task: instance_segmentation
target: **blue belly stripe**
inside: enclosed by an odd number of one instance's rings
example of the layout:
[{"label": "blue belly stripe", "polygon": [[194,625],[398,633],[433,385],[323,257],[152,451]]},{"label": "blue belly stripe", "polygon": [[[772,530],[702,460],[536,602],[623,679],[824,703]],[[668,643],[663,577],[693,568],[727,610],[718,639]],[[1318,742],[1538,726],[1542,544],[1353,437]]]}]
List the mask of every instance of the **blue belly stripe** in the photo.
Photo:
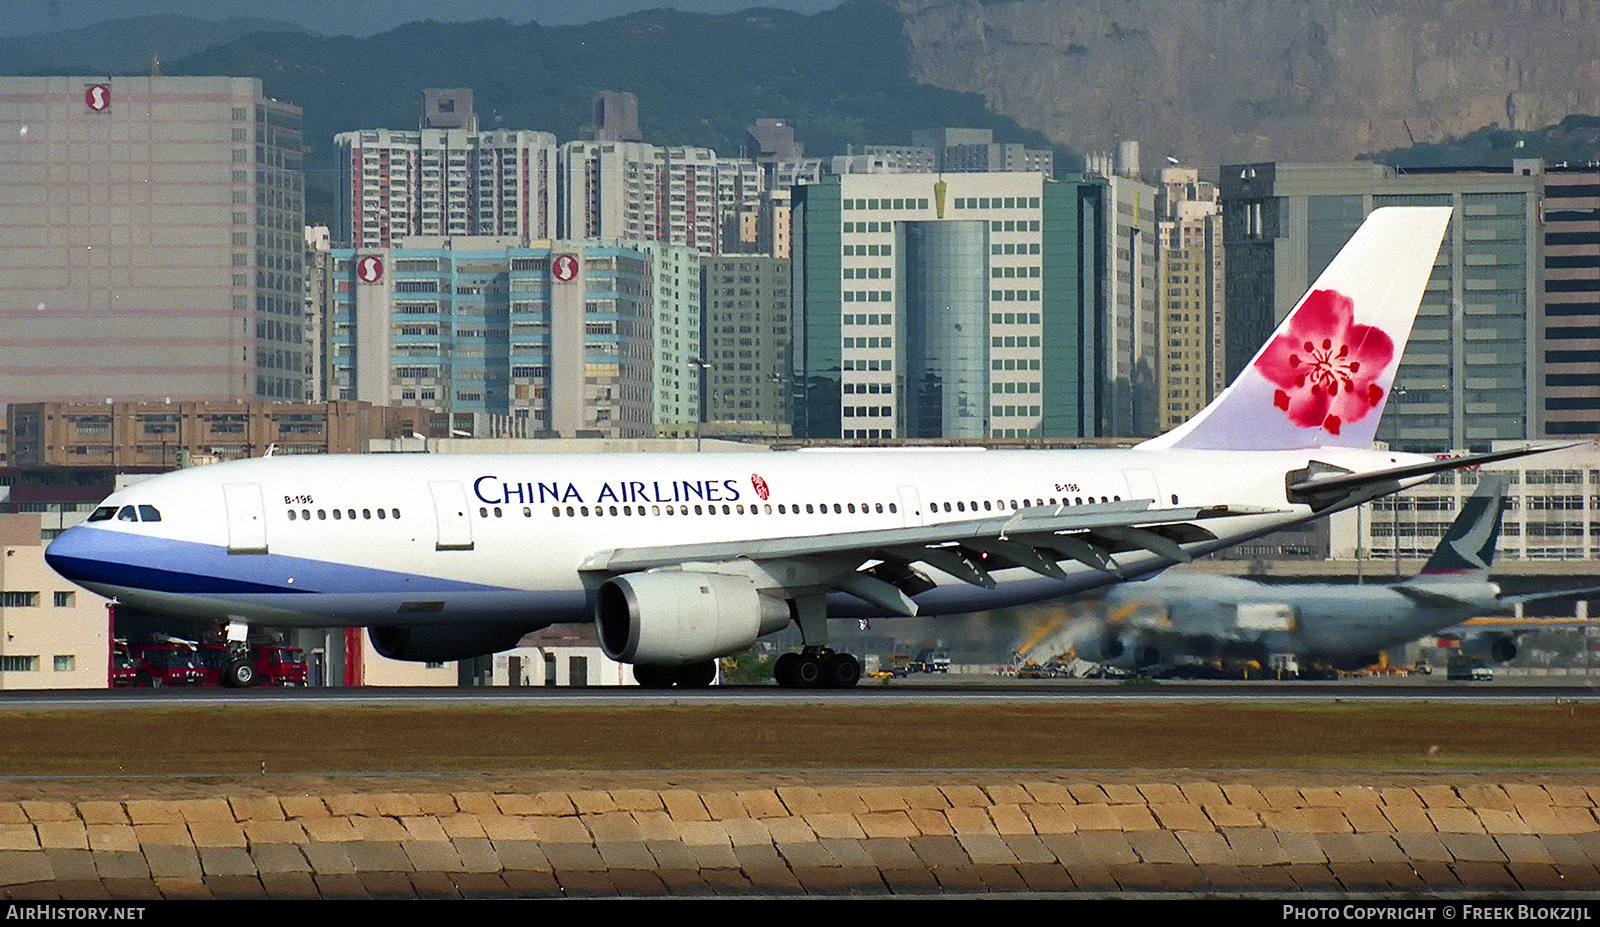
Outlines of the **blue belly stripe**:
[{"label": "blue belly stripe", "polygon": [[505,587],[467,582],[363,566],[274,554],[232,555],[218,546],[144,536],[120,531],[79,526],[62,533],[46,550],[46,560],[57,572],[71,581],[173,593],[240,594],[394,593],[412,595],[446,592],[507,591]]}]

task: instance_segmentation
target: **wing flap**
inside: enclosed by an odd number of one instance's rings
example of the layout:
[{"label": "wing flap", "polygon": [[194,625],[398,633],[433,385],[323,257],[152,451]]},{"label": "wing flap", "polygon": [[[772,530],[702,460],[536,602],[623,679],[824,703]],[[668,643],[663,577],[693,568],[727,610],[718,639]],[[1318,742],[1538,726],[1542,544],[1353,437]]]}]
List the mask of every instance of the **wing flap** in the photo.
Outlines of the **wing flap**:
[{"label": "wing flap", "polygon": [[1175,561],[1191,560],[1181,543],[1215,538],[1200,523],[1213,518],[1278,511],[1251,507],[1221,506],[1156,509],[1151,498],[1121,502],[1028,508],[1000,516],[920,526],[742,541],[680,544],[600,551],[585,560],[583,572],[617,574],[699,563],[741,561],[769,578],[776,587],[813,594],[824,589],[841,590],[895,615],[914,616],[918,611],[913,596],[935,585],[913,565],[920,563],[973,585],[995,588],[991,570],[1021,567],[1051,578],[1067,578],[1058,561],[1074,560],[1117,577],[1122,575],[1112,553],[1130,550],[1148,551]]}]

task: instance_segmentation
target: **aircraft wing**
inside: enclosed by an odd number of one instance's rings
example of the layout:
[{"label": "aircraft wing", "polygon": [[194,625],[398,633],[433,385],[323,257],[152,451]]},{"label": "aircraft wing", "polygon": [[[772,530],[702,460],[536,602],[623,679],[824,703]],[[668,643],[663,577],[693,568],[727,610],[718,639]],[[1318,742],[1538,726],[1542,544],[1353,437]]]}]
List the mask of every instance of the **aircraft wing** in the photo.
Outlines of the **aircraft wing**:
[{"label": "aircraft wing", "polygon": [[1248,514],[1263,514],[1279,510],[1236,506],[1153,508],[1154,499],[1068,506],[1037,506],[995,516],[923,526],[740,541],[677,544],[598,551],[583,562],[581,571],[613,575],[698,562],[746,561],[769,566],[784,564],[800,567],[800,585],[845,591],[897,614],[916,615],[916,604],[909,597],[934,586],[913,567],[918,562],[971,583],[993,589],[992,569],[1023,567],[1049,577],[1066,579],[1058,561],[1073,560],[1120,577],[1113,553],[1136,550],[1152,552],[1178,563],[1193,559],[1180,545],[1216,537],[1199,523],[1209,519]]}]

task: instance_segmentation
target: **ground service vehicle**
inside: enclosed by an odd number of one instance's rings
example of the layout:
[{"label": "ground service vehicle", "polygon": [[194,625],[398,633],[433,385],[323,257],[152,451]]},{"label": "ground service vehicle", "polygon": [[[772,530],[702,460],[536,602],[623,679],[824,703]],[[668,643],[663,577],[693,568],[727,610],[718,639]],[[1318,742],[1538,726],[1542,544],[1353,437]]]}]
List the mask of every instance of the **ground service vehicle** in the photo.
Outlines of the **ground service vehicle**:
[{"label": "ground service vehicle", "polygon": [[136,648],[134,661],[137,674],[137,685],[144,687],[205,686],[205,671],[195,645],[182,643],[162,641],[143,645]]},{"label": "ground service vehicle", "polygon": [[133,687],[139,685],[138,670],[126,641],[118,640],[113,642],[108,668],[109,684],[112,688],[125,687]]}]

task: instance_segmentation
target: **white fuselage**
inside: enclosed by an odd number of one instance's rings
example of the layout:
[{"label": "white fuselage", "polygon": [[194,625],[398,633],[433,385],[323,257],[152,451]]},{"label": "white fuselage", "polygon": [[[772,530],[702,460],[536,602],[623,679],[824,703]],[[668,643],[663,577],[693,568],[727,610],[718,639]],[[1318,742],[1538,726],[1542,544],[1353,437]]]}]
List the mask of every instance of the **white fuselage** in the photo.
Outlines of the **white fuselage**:
[{"label": "white fuselage", "polygon": [[[1411,597],[1388,585],[1266,584],[1240,578],[1167,573],[1149,580],[1123,584],[1106,594],[1108,612],[1128,616],[1126,623],[1108,623],[1108,633],[1157,648],[1168,661],[1181,655],[1205,658],[1246,655],[1260,657],[1286,652],[1340,667],[1366,665],[1379,652],[1498,609],[1499,586],[1485,580],[1442,580],[1422,588],[1437,593],[1430,602]],[[1241,620],[1241,612],[1250,606],[1281,606],[1285,623],[1275,627]],[[1157,620],[1148,624],[1139,610],[1149,605],[1157,608]]]},{"label": "white fuselage", "polygon": [[[1154,498],[1153,508],[1220,505],[1258,507],[1271,511],[1204,521],[1217,540],[1188,545],[1197,555],[1313,517],[1309,508],[1286,501],[1285,474],[1315,460],[1360,472],[1426,459],[1383,451],[1324,448],[1292,451],[1120,450],[1016,451],[942,450],[809,451],[789,453],[500,455],[492,456],[398,455],[277,457],[189,469],[140,483],[107,498],[96,520],[65,531],[49,548],[48,559],[64,576],[124,603],[162,613],[290,626],[357,626],[465,622],[520,622],[532,627],[590,620],[593,588],[607,576],[579,569],[594,555],[613,550],[815,536],[981,519],[1026,507]],[[914,597],[921,614],[962,613],[1071,594],[1116,581],[1109,572],[1064,560],[1065,580],[1022,569],[999,570],[993,590],[932,571],[937,586]],[[1124,575],[1143,575],[1171,564],[1153,553],[1137,551],[1116,556]],[[864,601],[836,592],[827,599],[833,618],[882,614]],[[123,520],[150,509],[160,519]]]}]

